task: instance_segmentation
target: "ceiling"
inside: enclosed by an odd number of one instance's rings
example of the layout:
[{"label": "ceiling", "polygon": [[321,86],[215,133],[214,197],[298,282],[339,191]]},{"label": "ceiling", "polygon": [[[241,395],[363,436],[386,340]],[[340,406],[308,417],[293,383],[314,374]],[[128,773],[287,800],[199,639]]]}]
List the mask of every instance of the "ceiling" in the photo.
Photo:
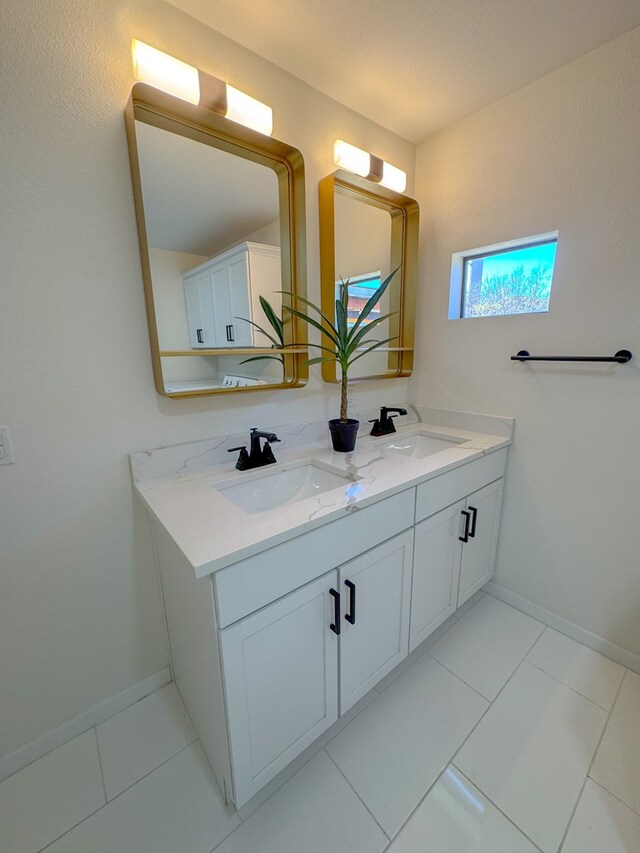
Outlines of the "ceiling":
[{"label": "ceiling", "polygon": [[277,177],[271,169],[179,135],[136,121],[136,130],[147,233],[151,247],[205,256],[211,256],[279,218],[279,198]]},{"label": "ceiling", "polygon": [[612,39],[640,25],[640,0],[395,0],[322,0],[170,0],[172,4],[366,117],[415,142],[518,89]]}]

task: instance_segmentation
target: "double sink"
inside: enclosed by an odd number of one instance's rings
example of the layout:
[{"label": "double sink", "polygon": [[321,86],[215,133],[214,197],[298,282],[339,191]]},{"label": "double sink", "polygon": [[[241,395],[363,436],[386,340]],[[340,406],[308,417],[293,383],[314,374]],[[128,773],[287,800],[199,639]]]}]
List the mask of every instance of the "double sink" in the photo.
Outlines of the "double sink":
[{"label": "double sink", "polygon": [[[354,474],[314,458],[308,458],[289,463],[281,463],[246,473],[242,473],[222,482],[215,483],[213,487],[225,498],[251,516],[315,497],[335,489],[353,486],[358,480],[357,468],[353,466]],[[463,438],[445,438],[424,429],[414,427],[406,431],[396,433],[376,439],[365,439],[367,449],[388,458],[400,457],[420,459],[451,449],[464,442]]]}]

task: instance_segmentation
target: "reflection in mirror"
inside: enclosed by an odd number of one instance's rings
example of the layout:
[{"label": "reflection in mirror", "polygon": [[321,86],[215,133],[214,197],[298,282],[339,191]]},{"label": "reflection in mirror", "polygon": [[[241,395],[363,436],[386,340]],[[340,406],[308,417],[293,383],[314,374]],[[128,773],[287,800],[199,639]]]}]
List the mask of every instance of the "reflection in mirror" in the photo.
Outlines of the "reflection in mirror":
[{"label": "reflection in mirror", "polygon": [[[369,323],[381,315],[392,314],[391,318],[378,326],[372,338],[380,340],[394,338],[389,344],[359,359],[349,371],[349,379],[388,378],[408,376],[412,371],[417,262],[418,205],[415,201],[344,171],[339,171],[321,180],[319,188],[320,213],[322,300],[323,310],[330,316],[335,312],[335,301],[341,280],[349,280],[349,312],[355,317],[372,293],[393,270],[398,270],[385,294],[370,316]],[[339,381],[335,363],[323,363],[323,378],[327,381]]]},{"label": "reflection in mirror", "polygon": [[[352,326],[361,309],[391,271],[392,233],[392,220],[387,210],[366,204],[354,197],[342,194],[339,188],[334,188],[335,267],[337,279],[335,285],[335,299],[339,297],[340,280],[349,280],[348,324]],[[383,374],[387,371],[388,353],[383,351],[375,351],[354,363],[349,372],[350,380],[376,374]],[[394,310],[391,306],[394,287],[393,281],[381,300],[369,316],[367,323]],[[381,340],[395,336],[397,329],[391,329],[388,320],[378,325],[374,338]],[[395,346],[396,342],[392,341],[389,346]]]},{"label": "reflection in mirror", "polygon": [[[303,343],[292,318],[282,317],[282,291],[291,292],[293,277],[294,216],[288,205],[293,169],[283,167],[283,158],[270,157],[266,152],[248,154],[241,144],[242,138],[257,139],[263,148],[283,145],[216,116],[158,92],[157,97],[179,104],[179,110],[206,113],[213,125],[223,123],[225,139],[184,129],[180,124],[155,121],[134,104],[133,115],[128,117],[133,144],[132,163],[139,219],[144,231],[141,241],[156,383],[159,392],[172,396],[225,392],[229,390],[299,385],[303,377],[299,369],[301,358],[293,340]],[[234,133],[242,137],[238,144],[228,138]]]}]

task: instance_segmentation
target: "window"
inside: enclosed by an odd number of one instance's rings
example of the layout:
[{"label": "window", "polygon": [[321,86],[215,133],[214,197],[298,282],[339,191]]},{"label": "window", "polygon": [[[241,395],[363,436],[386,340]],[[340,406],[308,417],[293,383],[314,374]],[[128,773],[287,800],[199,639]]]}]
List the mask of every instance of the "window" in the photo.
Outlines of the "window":
[{"label": "window", "polygon": [[557,243],[558,231],[533,237],[511,241],[478,249],[454,253],[452,263],[449,319],[497,316],[548,312]]}]

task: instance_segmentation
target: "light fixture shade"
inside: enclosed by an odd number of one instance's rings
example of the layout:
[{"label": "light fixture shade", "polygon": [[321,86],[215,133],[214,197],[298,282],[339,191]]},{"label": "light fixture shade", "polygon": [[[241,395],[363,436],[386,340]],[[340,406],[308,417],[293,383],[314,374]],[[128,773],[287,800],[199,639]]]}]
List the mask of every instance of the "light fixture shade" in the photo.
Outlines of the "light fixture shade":
[{"label": "light fixture shade", "polygon": [[136,39],[132,39],[132,55],[134,75],[138,80],[191,103],[197,105],[200,99],[199,73],[197,69]]},{"label": "light fixture shade", "polygon": [[227,101],[226,117],[262,133],[271,136],[273,129],[273,115],[270,107],[226,83]]},{"label": "light fixture shade", "polygon": [[371,169],[371,159],[369,153],[350,144],[342,140],[338,139],[334,142],[333,153],[334,164],[341,168],[345,169],[366,178],[369,174]]},{"label": "light fixture shade", "polygon": [[383,171],[382,178],[380,181],[380,185],[386,187],[399,193],[404,193],[407,181],[407,176],[405,172],[385,161],[383,164]]}]

